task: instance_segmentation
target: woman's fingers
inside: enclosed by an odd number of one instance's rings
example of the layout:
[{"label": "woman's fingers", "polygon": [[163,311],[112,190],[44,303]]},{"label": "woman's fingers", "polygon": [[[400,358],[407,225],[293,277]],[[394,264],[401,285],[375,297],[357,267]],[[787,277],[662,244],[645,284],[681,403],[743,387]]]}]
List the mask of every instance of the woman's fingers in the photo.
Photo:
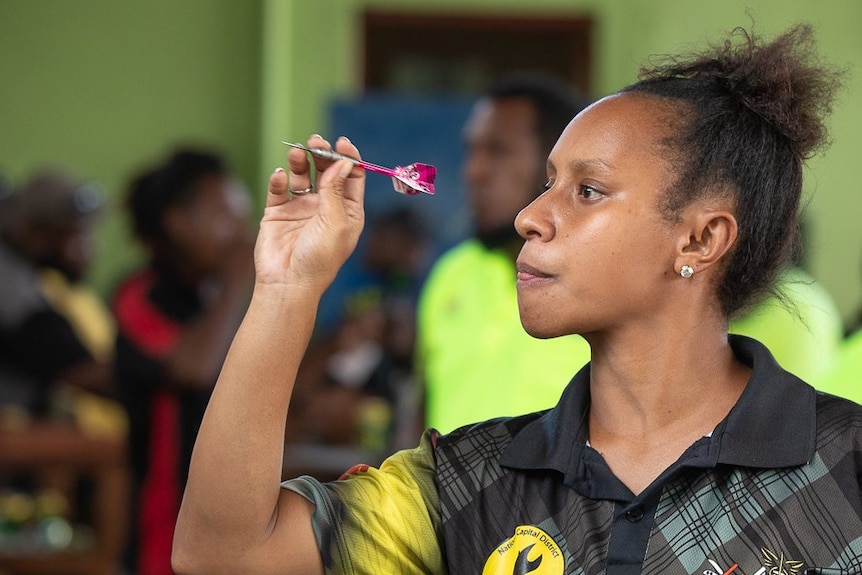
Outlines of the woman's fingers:
[{"label": "woman's fingers", "polygon": [[[342,178],[346,178],[338,189],[346,199],[351,200],[359,204],[363,202],[363,198],[365,175],[365,170],[353,164],[349,164],[345,162],[345,165],[339,167],[339,174]],[[336,142],[335,149],[338,152],[353,158],[362,159],[359,151],[347,137],[342,136]]]},{"label": "woman's fingers", "polygon": [[[314,134],[307,140],[306,144],[307,148],[316,149],[332,150],[331,144],[325,139],[318,134]],[[312,154],[310,159],[314,166],[314,171],[317,178],[330,166],[333,164],[333,161],[313,155]]]},{"label": "woman's fingers", "polygon": [[[326,189],[342,199],[347,199],[353,206],[348,208],[349,215],[355,218],[357,206],[360,210],[364,195],[365,171],[346,160],[335,162],[309,154],[302,149],[292,148],[288,154],[289,172],[276,170],[270,181],[270,192],[267,205],[278,205],[297,197],[318,193]],[[360,158],[359,151],[348,138],[342,136],[335,142],[335,151],[353,158]],[[333,149],[330,143],[316,133],[307,140],[307,147],[329,150]]]},{"label": "woman's fingers", "polygon": [[266,201],[267,206],[279,205],[290,199],[288,192],[288,174],[283,168],[279,167],[271,174],[268,185],[268,191]]},{"label": "woman's fingers", "polygon": [[302,150],[293,148],[288,153],[289,170],[288,187],[289,191],[298,190],[298,191],[307,190],[311,188],[313,184],[311,168],[307,153]]},{"label": "woman's fingers", "polygon": [[334,218],[339,219],[345,217],[353,221],[362,221],[365,171],[355,166],[350,160],[342,159],[331,165],[320,177],[318,181],[321,197],[321,213],[325,219]]}]

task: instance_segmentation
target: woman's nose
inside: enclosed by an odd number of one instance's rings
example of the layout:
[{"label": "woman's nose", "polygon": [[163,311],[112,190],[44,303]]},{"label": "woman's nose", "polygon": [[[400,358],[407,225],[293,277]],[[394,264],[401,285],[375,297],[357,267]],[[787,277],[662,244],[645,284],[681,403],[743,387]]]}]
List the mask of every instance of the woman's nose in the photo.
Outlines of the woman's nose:
[{"label": "woman's nose", "polygon": [[538,197],[520,211],[515,219],[515,228],[518,234],[526,240],[537,238],[547,241],[553,237],[554,231],[553,220],[548,210],[546,193]]}]

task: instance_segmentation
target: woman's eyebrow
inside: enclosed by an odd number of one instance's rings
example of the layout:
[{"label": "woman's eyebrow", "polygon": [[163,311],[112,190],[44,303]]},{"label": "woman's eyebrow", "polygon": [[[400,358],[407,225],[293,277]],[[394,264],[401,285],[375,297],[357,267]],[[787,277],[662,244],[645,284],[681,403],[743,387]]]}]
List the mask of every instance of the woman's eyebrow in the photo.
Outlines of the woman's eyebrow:
[{"label": "woman's eyebrow", "polygon": [[613,167],[611,164],[599,158],[587,158],[585,159],[577,159],[572,161],[569,165],[572,170],[577,172],[592,171],[598,170],[601,171],[612,171]]},{"label": "woman's eyebrow", "polygon": [[[577,159],[570,162],[569,166],[574,172],[593,171],[597,170],[604,171],[613,171],[613,165],[599,158],[587,158],[585,159]],[[546,164],[546,169],[549,173],[553,173],[555,170],[555,163],[549,158]]]}]

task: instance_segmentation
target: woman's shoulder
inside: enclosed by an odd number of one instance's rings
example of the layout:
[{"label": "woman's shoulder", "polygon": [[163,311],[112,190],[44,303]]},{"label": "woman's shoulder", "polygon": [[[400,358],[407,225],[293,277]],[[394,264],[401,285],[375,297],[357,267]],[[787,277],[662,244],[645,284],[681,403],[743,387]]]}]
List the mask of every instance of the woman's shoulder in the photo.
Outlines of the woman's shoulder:
[{"label": "woman's shoulder", "polygon": [[816,438],[817,451],[823,454],[830,453],[837,457],[842,457],[849,452],[854,452],[862,454],[862,406],[848,399],[819,391],[816,394]]},{"label": "woman's shoulder", "polygon": [[[862,417],[862,405],[852,400],[821,390],[816,390],[816,405],[818,417],[818,423],[820,425],[821,415],[830,415],[855,420]],[[862,385],[862,380],[859,384]]]},{"label": "woman's shoulder", "polygon": [[462,426],[446,434],[439,435],[434,442],[434,449],[439,464],[456,458],[460,461],[471,461],[475,463],[482,461],[498,461],[503,452],[521,429],[544,414],[546,410],[518,416],[496,418]]}]

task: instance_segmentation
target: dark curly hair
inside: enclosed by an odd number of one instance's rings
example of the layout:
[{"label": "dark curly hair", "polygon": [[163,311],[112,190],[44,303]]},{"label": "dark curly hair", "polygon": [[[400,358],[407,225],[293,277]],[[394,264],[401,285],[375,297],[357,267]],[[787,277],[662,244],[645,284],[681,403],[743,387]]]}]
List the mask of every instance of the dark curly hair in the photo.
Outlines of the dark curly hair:
[{"label": "dark curly hair", "polygon": [[165,240],[164,215],[170,207],[185,205],[193,199],[197,191],[196,185],[202,178],[212,175],[226,175],[228,169],[223,159],[217,154],[209,151],[196,149],[180,149],[173,153],[163,164],[145,171],[134,178],[130,184],[127,199],[127,204],[135,234],[140,240],[150,243]]},{"label": "dark curly hair", "polygon": [[778,273],[793,257],[799,246],[799,216],[803,179],[803,162],[829,143],[824,118],[831,110],[833,99],[840,85],[842,72],[822,65],[817,57],[813,31],[809,25],[798,24],[769,42],[741,28],[735,29],[724,43],[687,57],[669,57],[648,69],[642,69],[638,81],[622,91],[647,94],[674,102],[673,135],[663,141],[678,177],[666,192],[661,209],[668,219],[675,220],[682,209],[699,199],[726,195],[734,200],[739,238],[729,255],[717,294],[727,317],[738,315],[769,292],[784,300],[774,287]]}]

